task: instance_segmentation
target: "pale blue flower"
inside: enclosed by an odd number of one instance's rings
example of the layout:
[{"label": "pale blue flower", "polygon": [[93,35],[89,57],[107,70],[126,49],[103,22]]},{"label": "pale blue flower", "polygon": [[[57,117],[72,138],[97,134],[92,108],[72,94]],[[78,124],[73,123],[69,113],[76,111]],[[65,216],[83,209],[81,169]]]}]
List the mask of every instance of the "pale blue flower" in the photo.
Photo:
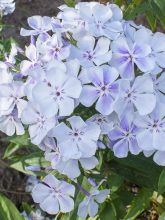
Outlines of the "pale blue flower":
[{"label": "pale blue flower", "polygon": [[60,34],[53,34],[46,42],[42,47],[41,50],[42,55],[43,54],[42,59],[44,62],[48,62],[52,59],[60,60],[58,61],[64,60],[69,57],[70,51],[70,44],[64,40]]},{"label": "pale blue flower", "polygon": [[164,120],[165,114],[165,109],[163,104],[159,103],[156,107],[152,113],[146,116],[141,116],[137,115],[137,117],[135,121],[135,123],[140,129],[139,133],[137,134],[137,138],[138,144],[140,148],[147,151],[154,150],[165,151],[164,143],[165,137],[165,118]]},{"label": "pale blue flower", "polygon": [[51,116],[51,115],[45,113],[40,106],[36,103],[31,103],[29,102],[27,106],[24,110],[22,114],[21,119],[24,125],[29,125],[29,126],[28,130],[30,135],[31,141],[32,143],[37,145],[41,143],[41,141],[45,138],[48,133],[56,124],[56,118]]},{"label": "pale blue flower", "polygon": [[[104,36],[111,39],[115,39],[119,36],[123,29],[122,30],[122,25],[120,21],[116,19],[115,18],[115,10],[111,9],[111,5],[110,4],[108,8],[107,5],[99,4],[100,3],[92,4],[81,4],[80,2],[79,7],[80,15],[81,19],[85,22],[85,29],[93,36],[97,37]],[[113,10],[114,12],[114,16],[112,11]],[[120,10],[119,7],[118,10]]]},{"label": "pale blue flower", "polygon": [[[57,114],[60,116],[69,116],[73,111],[75,107],[75,99],[79,98],[81,91],[82,88],[81,83],[76,77],[71,76],[67,74],[59,68],[52,67],[47,71],[45,80],[42,82],[37,83],[35,87],[33,89],[33,94],[34,100],[35,100],[40,104],[42,109],[52,115],[52,116]],[[47,107],[50,106],[50,108]]]},{"label": "pale blue flower", "polygon": [[23,99],[25,95],[24,88],[24,83],[19,81],[15,81],[15,82],[3,84],[0,84],[0,115],[7,115],[11,114],[15,107],[17,109],[18,113],[18,117],[19,119],[22,113],[22,112],[26,106],[28,102]]},{"label": "pale blue flower", "polygon": [[13,13],[15,9],[15,4],[14,0],[0,0],[0,14],[5,15]]},{"label": "pale blue flower", "polygon": [[100,133],[100,129],[99,126],[91,124],[89,125],[84,122],[79,116],[74,116],[66,120],[70,123],[71,127],[72,128],[69,127],[64,123],[63,122],[58,125],[54,128],[54,136],[57,138],[59,150],[61,154],[66,160],[71,159],[89,158],[95,155],[97,147],[97,141],[99,137]]},{"label": "pale blue flower", "polygon": [[104,115],[109,115],[114,109],[114,105],[117,98],[118,97],[119,87],[118,83],[115,81],[118,79],[119,75],[116,69],[112,67],[108,66],[103,66],[101,67],[96,67],[90,68],[88,72],[87,72],[89,80],[89,82],[93,84],[91,85],[92,84],[83,85],[82,93],[81,94],[80,98],[80,102],[87,107],[92,106],[96,101],[96,105],[95,107],[97,111]]},{"label": "pale blue flower", "polygon": [[78,211],[77,215],[82,218],[86,219],[88,215],[91,217],[95,217],[95,216],[98,212],[99,204],[103,203],[106,199],[109,194],[110,190],[107,189],[101,190],[98,189],[100,185],[101,185],[103,181],[101,181],[98,186],[94,184],[90,193],[87,193],[87,195],[85,199],[79,204]]},{"label": "pale blue flower", "polygon": [[27,21],[28,21],[28,25],[34,30],[29,30],[22,28],[20,34],[23,36],[31,36],[31,35],[35,36],[39,35],[40,39],[42,39],[44,41],[50,36],[46,33],[52,29],[51,22],[51,18],[47,16],[42,17],[37,15],[35,16],[29,17]]},{"label": "pale blue flower", "polygon": [[71,179],[77,178],[81,173],[80,171],[79,164],[80,163],[82,168],[86,170],[91,170],[96,167],[97,163],[98,165],[98,160],[94,156],[87,158],[73,159],[65,160],[67,159],[63,157],[58,147],[56,147],[50,152],[45,152],[45,159],[51,162],[51,167],[56,170],[60,173],[66,175]]},{"label": "pale blue flower", "polygon": [[132,154],[136,155],[140,153],[141,151],[141,150],[138,145],[136,138],[136,135],[138,131],[138,127],[134,124],[134,119],[132,115],[127,113],[119,122],[109,133],[109,135],[108,135],[110,139],[114,144],[113,145],[113,151],[115,156],[119,158],[123,158],[128,156],[128,155],[129,150]]},{"label": "pale blue flower", "polygon": [[19,117],[18,119],[18,111],[19,110],[15,109],[8,115],[4,115],[0,117],[0,131],[1,131],[8,135],[9,136],[13,136],[16,132],[16,135],[23,135],[25,132],[24,128],[20,119]]},{"label": "pale blue flower", "polygon": [[114,108],[115,110],[118,114],[120,116],[125,113],[125,112],[127,108],[131,108],[137,110],[140,115],[146,115],[150,113],[154,110],[156,103],[156,97],[154,93],[154,88],[153,83],[150,77],[148,76],[137,76],[133,82],[124,79],[120,81],[120,86],[119,97],[116,103]]},{"label": "pale blue flower", "polygon": [[141,43],[141,44],[134,42],[133,44],[129,39],[122,37],[113,42],[112,46],[113,56],[113,64],[119,71],[121,77],[124,78],[129,79],[133,79],[135,76],[135,63],[136,65],[140,71],[145,72],[150,71],[155,68],[155,63],[153,58],[151,56],[151,47],[147,44]]},{"label": "pale blue flower", "polygon": [[33,188],[32,192],[32,196],[35,203],[39,203],[41,209],[49,214],[55,215],[56,214],[60,211],[60,212],[65,213],[72,211],[74,207],[74,202],[72,198],[73,197],[74,197],[75,192],[75,188],[73,185],[66,183],[68,182],[58,180],[56,177],[51,174],[48,174],[43,180],[43,182],[38,184]]},{"label": "pale blue flower", "polygon": [[75,58],[79,59],[81,65],[85,67],[90,67],[96,65],[98,66],[105,63],[109,62],[111,59],[112,54],[110,50],[110,41],[108,38],[102,37],[96,42],[95,38],[93,36],[87,35],[78,40],[77,45],[77,47],[73,46],[72,45],[71,51],[71,55],[69,56],[73,59]]}]

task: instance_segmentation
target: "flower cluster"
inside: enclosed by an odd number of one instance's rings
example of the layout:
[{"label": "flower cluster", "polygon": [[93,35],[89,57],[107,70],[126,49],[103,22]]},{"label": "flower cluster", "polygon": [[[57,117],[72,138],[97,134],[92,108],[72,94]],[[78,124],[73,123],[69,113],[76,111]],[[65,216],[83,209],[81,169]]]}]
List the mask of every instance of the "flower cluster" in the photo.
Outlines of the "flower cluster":
[{"label": "flower cluster", "polygon": [[1,16],[13,13],[15,9],[15,4],[14,0],[0,0],[0,16],[3,15]]},{"label": "flower cluster", "polygon": [[[113,4],[104,5],[96,2],[89,3],[78,3],[73,9],[65,5],[60,7],[60,11],[56,18],[36,16],[28,18],[29,30],[21,28],[21,36],[31,36],[31,44],[26,47],[24,52],[15,47],[25,58],[18,66],[14,57],[17,53],[12,52],[5,62],[0,62],[0,130],[9,135],[21,135],[28,129],[31,142],[39,147],[44,153],[45,159],[50,162],[51,168],[70,179],[69,183],[56,179],[52,174],[48,174],[43,181],[35,186],[32,192],[33,199],[45,211],[50,214],[56,214],[60,211],[64,213],[72,211],[74,207],[73,199],[75,192],[75,186],[79,186],[77,179],[83,170],[88,173],[98,165],[97,152],[106,148],[113,151],[115,156],[120,158],[127,157],[128,153],[136,155],[142,151],[146,157],[154,154],[154,161],[160,165],[165,165],[165,148],[163,142],[165,138],[165,112],[164,108],[165,98],[165,35],[159,32],[153,33],[142,25],[138,26],[132,22],[128,22],[123,19],[122,12],[118,6]],[[92,217],[96,215],[98,210],[98,204],[104,202],[109,193],[107,189],[101,190],[95,185],[91,192],[86,192],[80,185],[79,189],[87,196],[80,204],[78,211],[79,216],[85,218],[88,214]]]}]

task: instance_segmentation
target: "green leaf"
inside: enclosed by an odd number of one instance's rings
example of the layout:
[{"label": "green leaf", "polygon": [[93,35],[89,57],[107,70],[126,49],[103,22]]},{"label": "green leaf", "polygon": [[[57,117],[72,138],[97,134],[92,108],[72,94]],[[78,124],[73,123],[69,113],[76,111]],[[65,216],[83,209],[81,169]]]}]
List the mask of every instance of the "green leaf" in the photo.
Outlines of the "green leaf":
[{"label": "green leaf", "polygon": [[165,192],[165,169],[163,169],[160,175],[158,183],[158,193],[161,194]]},{"label": "green leaf", "polygon": [[30,143],[30,139],[28,133],[24,133],[26,134],[19,136],[15,136],[4,138],[3,137],[2,141],[10,141],[12,143],[25,146],[29,145],[33,145]]},{"label": "green leaf", "polygon": [[148,3],[146,2],[142,2],[144,3],[139,2],[138,4],[134,4],[133,2],[133,4],[129,4],[129,5],[124,12],[124,18],[128,20],[129,18],[129,20],[131,19],[135,19],[139,14],[143,14],[147,12],[149,10],[148,5]]},{"label": "green leaf", "polygon": [[164,13],[165,9],[165,1],[163,0],[153,0],[155,4],[159,7],[162,12]]},{"label": "green leaf", "polygon": [[0,195],[0,220],[23,220],[23,218],[20,214],[16,207],[15,206],[9,199],[4,196]]},{"label": "green leaf", "polygon": [[26,167],[33,165],[40,165],[41,167],[45,167],[49,165],[50,165],[50,163],[44,159],[43,154],[42,156],[42,152],[37,152],[39,153],[33,153],[27,156],[17,156],[11,159],[13,160],[13,161],[11,165],[9,166],[12,168],[16,169],[18,171],[22,172],[26,174],[33,175],[37,175],[44,176],[45,174],[45,172],[40,171],[35,172],[27,170]]},{"label": "green leaf", "polygon": [[65,3],[70,7],[75,7],[76,3],[75,0],[64,0]]},{"label": "green leaf", "polygon": [[165,212],[160,215],[158,220],[165,220]]},{"label": "green leaf", "polygon": [[[152,158],[146,158],[141,154],[137,156],[133,155],[129,155],[127,158],[121,159],[115,158],[111,161],[109,163],[110,170],[111,170],[117,174],[124,177],[127,181],[128,180],[133,183],[143,187],[148,187],[152,189],[157,190],[158,187],[157,187],[160,174],[162,170],[162,168],[157,165],[153,162]],[[153,177],[154,175],[154,179]]]},{"label": "green leaf", "polygon": [[23,210],[28,214],[29,214],[35,210],[32,208],[33,207],[28,204],[24,202],[23,201],[22,206]]},{"label": "green leaf", "polygon": [[159,6],[156,2],[155,4],[155,1],[151,0],[147,0],[149,1],[148,4],[148,8],[150,8],[150,9],[155,16],[160,22],[163,28],[165,29],[165,19],[164,12]]},{"label": "green leaf", "polygon": [[99,216],[100,218],[98,219],[103,220],[117,220],[117,215],[115,207],[112,202],[111,203],[107,203],[105,207],[102,212],[101,212]]},{"label": "green leaf", "polygon": [[152,31],[156,31],[157,25],[157,19],[154,15],[153,12],[150,11],[146,13],[147,20],[152,30]]},{"label": "green leaf", "polygon": [[147,189],[142,189],[138,194],[133,200],[131,204],[130,208],[129,208],[127,213],[123,220],[135,220],[137,216],[139,216],[142,212],[148,208],[150,204],[150,200],[152,196],[153,192],[151,190]]},{"label": "green leaf", "polygon": [[14,144],[15,143],[10,143],[7,147],[4,154],[3,158],[5,159],[8,158],[14,153],[18,150],[23,147],[22,145]]},{"label": "green leaf", "polygon": [[123,177],[118,175],[114,173],[111,173],[108,178],[108,183],[110,184],[110,188],[111,192],[112,193],[116,192],[121,186],[123,184],[124,178]]}]

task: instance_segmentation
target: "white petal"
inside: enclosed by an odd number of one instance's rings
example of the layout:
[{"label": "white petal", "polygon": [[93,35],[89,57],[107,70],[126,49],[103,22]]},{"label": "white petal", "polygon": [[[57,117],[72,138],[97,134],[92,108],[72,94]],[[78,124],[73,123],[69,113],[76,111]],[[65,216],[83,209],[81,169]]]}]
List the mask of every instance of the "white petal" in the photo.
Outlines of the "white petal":
[{"label": "white petal", "polygon": [[105,190],[101,190],[98,195],[95,196],[96,201],[99,203],[103,203],[109,194],[110,192],[110,190],[106,189]]},{"label": "white petal", "polygon": [[137,100],[133,101],[140,115],[146,115],[152,112],[154,109],[156,105],[156,96],[152,94],[138,94],[140,95],[136,95],[136,99]]},{"label": "white petal", "polygon": [[98,204],[95,202],[94,201],[92,198],[92,202],[91,200],[88,206],[88,210],[90,218],[91,217],[93,217],[97,214],[98,210]]},{"label": "white petal", "polygon": [[94,104],[94,103],[97,99],[98,98],[98,94],[97,89],[93,86],[89,86],[87,85],[83,87],[82,92],[80,96],[80,101],[84,106],[88,107]]},{"label": "white petal", "polygon": [[84,201],[80,203],[78,208],[78,212],[77,215],[82,218],[86,219],[86,218],[88,214],[87,203],[88,202]]},{"label": "white petal", "polygon": [[49,214],[54,215],[58,213],[59,211],[59,206],[58,201],[56,197],[53,196],[55,195],[50,194],[52,195],[50,195],[43,201],[41,201],[40,205],[41,209],[45,211]]},{"label": "white petal", "polygon": [[77,116],[73,116],[71,117],[66,121],[70,121],[69,122],[71,125],[72,129],[82,129],[80,128],[86,127],[86,123],[83,121],[81,117]]},{"label": "white petal", "polygon": [[143,129],[145,130],[141,131],[138,135],[137,133],[137,141],[140,148],[144,150],[149,151],[154,149],[153,146],[153,135],[150,131]]},{"label": "white petal", "polygon": [[165,151],[157,151],[154,156],[153,159],[155,162],[156,163],[161,166],[165,166]]},{"label": "white petal", "polygon": [[32,197],[35,203],[40,203],[44,200],[49,196],[50,188],[40,183],[38,184],[33,188],[32,193]]},{"label": "white petal", "polygon": [[52,174],[48,174],[43,180],[43,182],[50,186],[50,187],[54,188],[58,186],[59,184],[60,186],[60,181],[53,175]]},{"label": "white petal", "polygon": [[93,50],[95,43],[95,38],[91,36],[87,36],[83,37],[80,41],[77,42],[77,47],[84,51],[93,51]]},{"label": "white petal", "polygon": [[53,136],[60,142],[68,140],[69,134],[72,130],[62,122],[53,129]]},{"label": "white petal", "polygon": [[68,97],[64,97],[63,99],[58,101],[59,109],[59,116],[67,116],[71,115],[74,109],[74,101],[73,99]]},{"label": "white petal", "polygon": [[67,81],[65,83],[63,87],[63,88],[68,96],[74,98],[79,98],[82,88],[81,83],[77,78],[73,77],[69,77]]},{"label": "white petal", "polygon": [[96,167],[98,163],[98,159],[97,161],[96,157],[92,156],[94,157],[86,158],[84,158],[80,159],[80,162],[83,168],[87,170],[90,170]]},{"label": "white petal", "polygon": [[73,199],[72,199],[68,196],[64,195],[66,196],[62,196],[58,198],[60,206],[60,208],[61,212],[65,213],[70,212],[73,210],[74,206],[74,204]]}]

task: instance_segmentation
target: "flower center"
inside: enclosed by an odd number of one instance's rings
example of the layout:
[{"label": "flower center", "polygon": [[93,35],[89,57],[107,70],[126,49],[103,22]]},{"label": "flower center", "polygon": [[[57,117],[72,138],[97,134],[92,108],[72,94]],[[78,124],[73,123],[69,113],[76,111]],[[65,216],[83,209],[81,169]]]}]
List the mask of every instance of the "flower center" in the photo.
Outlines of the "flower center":
[{"label": "flower center", "polygon": [[60,92],[56,92],[56,95],[59,96],[62,94]]}]

